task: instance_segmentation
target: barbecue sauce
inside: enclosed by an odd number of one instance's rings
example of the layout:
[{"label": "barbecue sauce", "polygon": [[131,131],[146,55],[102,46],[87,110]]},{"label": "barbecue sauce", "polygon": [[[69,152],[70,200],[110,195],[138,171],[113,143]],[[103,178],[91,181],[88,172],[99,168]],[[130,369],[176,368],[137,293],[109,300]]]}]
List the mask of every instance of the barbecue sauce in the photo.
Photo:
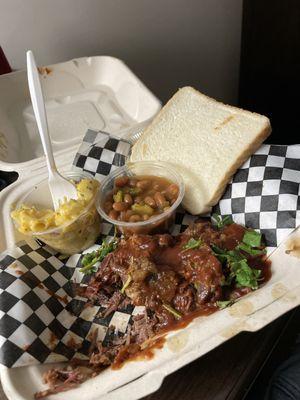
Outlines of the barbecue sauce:
[{"label": "barbecue sauce", "polygon": [[[163,322],[156,326],[156,334],[165,335],[168,331],[182,329],[192,322],[195,318],[212,314],[220,308],[215,304],[217,300],[236,299],[252,291],[249,287],[238,288],[234,286],[223,287],[221,282],[223,278],[223,268],[220,262],[215,256],[211,249],[211,244],[215,244],[223,249],[232,250],[242,241],[246,229],[240,225],[232,224],[220,230],[213,228],[210,223],[205,222],[192,225],[182,234],[174,238],[170,235],[157,235],[153,236],[141,235],[135,235],[122,242],[109,262],[104,263],[91,284],[98,287],[100,282],[108,283],[111,278],[116,283],[116,274],[129,274],[128,263],[132,258],[140,260],[147,259],[151,265],[151,273],[146,274],[150,271],[145,270],[145,277],[140,281],[133,281],[132,286],[136,287],[136,293],[132,291],[126,291],[127,296],[132,297],[133,305],[144,305],[149,310],[164,317]],[[134,344],[127,345],[119,352],[113,364],[114,369],[121,367],[126,360],[153,358],[153,349],[163,346],[164,340],[160,340],[152,341],[146,349],[141,350],[140,345]],[[162,303],[174,305],[179,286],[186,284],[189,290],[193,290],[193,295],[196,300],[190,308],[181,313],[181,317],[177,319],[167,311],[162,309]],[[248,263],[251,267],[261,270],[259,281],[260,286],[271,278],[271,263],[263,256],[248,257]],[[202,245],[191,249],[186,247],[191,237],[195,238],[201,236]],[[199,296],[194,288],[189,288],[198,282],[205,284],[202,297]],[[145,265],[140,261],[138,273],[142,272]],[[206,290],[211,288],[211,292]]]}]

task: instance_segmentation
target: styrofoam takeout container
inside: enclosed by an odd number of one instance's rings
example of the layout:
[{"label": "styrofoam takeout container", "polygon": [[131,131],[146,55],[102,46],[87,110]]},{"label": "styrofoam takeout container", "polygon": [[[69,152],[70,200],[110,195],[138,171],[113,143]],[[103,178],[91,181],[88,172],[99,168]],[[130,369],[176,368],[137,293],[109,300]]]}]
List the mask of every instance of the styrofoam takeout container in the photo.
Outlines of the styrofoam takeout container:
[{"label": "styrofoam takeout container", "polygon": [[[289,310],[300,304],[300,260],[285,253],[285,242],[271,254],[272,268],[272,277],[266,285],[242,299],[231,307],[211,315],[195,319],[188,327],[168,334],[164,347],[156,352],[153,359],[146,361],[132,361],[127,363],[119,370],[113,371],[109,369],[75,389],[50,397],[59,400],[101,400],[138,399],[157,390],[167,375],[206,353],[242,331],[256,331]],[[149,119],[158,111],[160,104],[155,98],[128,69],[121,61],[108,57],[96,57],[76,60],[50,67],[48,71],[44,70],[43,83],[49,109],[54,113],[50,128],[55,144],[56,158],[62,172],[68,171],[81,138],[87,127],[91,128],[117,131],[131,124]],[[25,72],[20,72],[0,79],[0,93],[5,89],[8,100],[0,99],[0,131],[5,133],[6,152],[0,155],[0,169],[17,170],[22,177],[2,192],[0,198],[1,211],[0,216],[0,224],[1,250],[14,244],[21,238],[14,229],[9,214],[11,205],[19,200],[29,188],[46,176],[45,162],[38,143],[29,103]],[[3,388],[8,398],[15,400],[32,400],[34,392],[43,389],[42,373],[49,368],[50,364],[9,369],[4,367],[0,369]],[[291,235],[300,236],[300,228]],[[28,149],[24,153],[19,149],[24,146]],[[77,122],[67,122],[74,117]],[[139,101],[135,100],[137,92]]]},{"label": "styrofoam takeout container", "polygon": [[[107,56],[80,58],[61,63],[40,68],[40,74],[45,100],[51,138],[56,161],[59,168],[70,168],[76,152],[87,129],[102,130],[119,136],[128,128],[137,124],[148,124],[161,107],[161,103],[132,72],[121,60]],[[16,171],[20,174],[18,181],[0,193],[1,210],[0,217],[0,251],[11,246],[20,239],[20,235],[14,232],[9,214],[11,205],[16,202],[20,192],[26,185],[29,189],[36,181],[36,176],[45,172],[45,160],[32,109],[28,87],[26,70],[0,76],[0,170],[9,171]],[[13,193],[14,200],[9,196]]]},{"label": "styrofoam takeout container", "polygon": [[[116,133],[137,123],[151,119],[159,110],[161,105],[157,99],[121,60],[106,56],[86,57],[40,68],[40,76],[44,94],[50,133],[54,151],[57,155],[74,153],[87,129],[102,130],[112,133]],[[28,173],[44,165],[44,160],[42,148],[35,121],[28,90],[26,70],[0,76],[0,170]]]}]

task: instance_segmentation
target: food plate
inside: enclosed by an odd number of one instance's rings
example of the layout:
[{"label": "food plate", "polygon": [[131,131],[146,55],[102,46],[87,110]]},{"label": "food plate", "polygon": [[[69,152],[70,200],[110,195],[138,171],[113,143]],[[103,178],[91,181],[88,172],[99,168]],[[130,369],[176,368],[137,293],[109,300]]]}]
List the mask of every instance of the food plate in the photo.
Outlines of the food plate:
[{"label": "food plate", "polygon": [[[166,342],[162,349],[156,351],[153,359],[146,361],[131,361],[127,363],[119,370],[108,369],[95,378],[84,383],[78,388],[69,392],[59,394],[52,398],[66,399],[70,396],[76,400],[83,396],[87,399],[115,399],[119,398],[138,399],[158,389],[165,376],[199,357],[242,331],[256,331],[300,303],[300,260],[286,253],[285,242],[269,256],[272,262],[272,277],[263,287],[243,298],[237,303],[231,307],[208,316],[197,318],[183,330],[171,332],[167,335]],[[10,399],[31,399],[33,392],[40,390],[44,387],[42,383],[42,373],[49,368],[49,364],[48,365],[8,369],[1,367],[1,374],[4,389]],[[8,213],[10,205],[18,200],[27,189],[27,185],[31,186],[35,182],[46,176],[46,172],[44,168],[41,173],[33,178],[24,180],[22,185],[16,183],[5,190],[3,198],[3,212]],[[8,217],[6,223],[7,240],[11,245],[18,239]],[[300,230],[298,227],[287,240],[300,236]],[[66,172],[70,165],[70,161],[66,160],[61,169]]]},{"label": "food plate", "polygon": [[[196,318],[183,330],[172,331],[167,334],[164,345],[160,350],[155,350],[154,357],[146,361],[142,359],[128,362],[119,370],[106,369],[101,374],[69,392],[57,394],[53,399],[81,398],[90,399],[115,399],[120,398],[137,399],[157,390],[167,375],[204,354],[242,331],[254,331],[261,328],[271,321],[290,309],[298,305],[300,301],[300,287],[299,283],[300,273],[300,264],[299,259],[286,252],[286,243],[284,242],[269,256],[272,263],[272,277],[265,285],[256,291],[244,297],[231,307],[210,315]],[[1,366],[1,376],[5,392],[10,399],[31,399],[34,392],[44,389],[42,381],[42,373],[50,367],[46,365],[8,369]],[[2,196],[3,224],[6,237],[6,247],[14,244],[19,238],[15,233],[11,222],[8,216],[11,205],[19,200],[27,189],[46,176],[45,166],[40,166],[39,171],[30,177],[23,177],[21,181],[6,189]],[[67,152],[60,158],[60,166],[62,170],[67,172],[72,158],[71,152]],[[293,236],[299,237],[300,230],[297,229],[288,240],[292,240]]]}]

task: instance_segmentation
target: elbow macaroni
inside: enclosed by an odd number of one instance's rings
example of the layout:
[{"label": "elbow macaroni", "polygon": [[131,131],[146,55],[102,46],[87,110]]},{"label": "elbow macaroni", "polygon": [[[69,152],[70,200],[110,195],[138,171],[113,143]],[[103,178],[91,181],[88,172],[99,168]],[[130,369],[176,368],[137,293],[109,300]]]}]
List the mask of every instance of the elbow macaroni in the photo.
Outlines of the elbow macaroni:
[{"label": "elbow macaroni", "polygon": [[95,180],[83,178],[76,186],[78,197],[76,200],[72,199],[62,202],[57,210],[45,209],[40,210],[33,206],[21,205],[21,207],[11,212],[11,215],[16,224],[19,231],[24,234],[35,236],[55,249],[65,254],[72,254],[80,251],[94,243],[100,231],[100,218],[95,207],[95,204],[91,204],[95,199],[96,194],[99,187],[99,182]]}]

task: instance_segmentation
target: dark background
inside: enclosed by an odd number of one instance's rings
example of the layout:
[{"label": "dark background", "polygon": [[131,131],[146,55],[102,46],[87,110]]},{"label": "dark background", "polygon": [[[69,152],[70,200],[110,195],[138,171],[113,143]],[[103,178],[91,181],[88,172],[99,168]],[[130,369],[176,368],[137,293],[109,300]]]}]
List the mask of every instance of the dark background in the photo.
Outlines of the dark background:
[{"label": "dark background", "polygon": [[273,143],[282,144],[299,143],[300,119],[299,100],[300,78],[300,0],[244,0],[243,11],[239,93],[239,105],[244,108],[267,115],[271,121],[273,132],[268,141]]}]

